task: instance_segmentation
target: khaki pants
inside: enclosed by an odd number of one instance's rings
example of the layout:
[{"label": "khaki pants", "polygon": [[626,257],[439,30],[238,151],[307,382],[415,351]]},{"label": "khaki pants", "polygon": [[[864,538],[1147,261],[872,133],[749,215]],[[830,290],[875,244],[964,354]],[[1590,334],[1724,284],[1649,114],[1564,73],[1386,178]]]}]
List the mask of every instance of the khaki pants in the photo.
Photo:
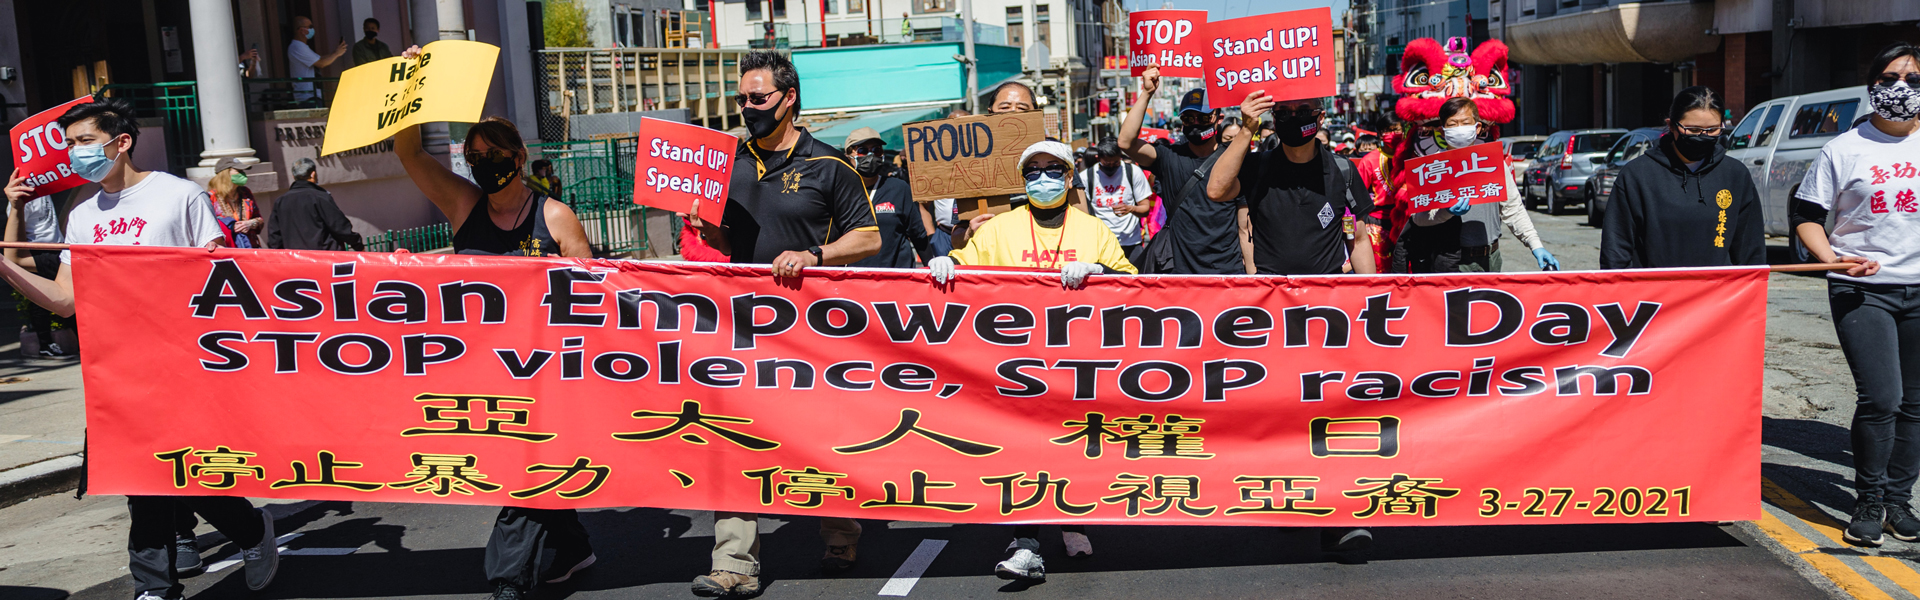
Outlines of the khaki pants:
[{"label": "khaki pants", "polygon": [[[713,570],[722,570],[755,576],[759,575],[760,540],[757,529],[758,513],[714,512],[715,545],[711,555]],[[820,535],[827,546],[841,546],[857,543],[862,531],[861,525],[855,519],[843,518],[820,517]]]}]

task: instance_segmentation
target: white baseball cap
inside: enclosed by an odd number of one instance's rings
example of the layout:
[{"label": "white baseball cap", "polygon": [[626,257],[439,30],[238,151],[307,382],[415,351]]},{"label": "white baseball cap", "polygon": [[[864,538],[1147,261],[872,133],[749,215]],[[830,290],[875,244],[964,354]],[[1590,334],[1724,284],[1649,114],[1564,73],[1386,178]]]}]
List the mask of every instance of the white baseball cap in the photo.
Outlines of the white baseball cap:
[{"label": "white baseball cap", "polygon": [[1037,154],[1045,154],[1052,155],[1071,168],[1074,162],[1071,148],[1062,142],[1046,140],[1030,145],[1022,154],[1018,166],[1024,167],[1030,158]]}]

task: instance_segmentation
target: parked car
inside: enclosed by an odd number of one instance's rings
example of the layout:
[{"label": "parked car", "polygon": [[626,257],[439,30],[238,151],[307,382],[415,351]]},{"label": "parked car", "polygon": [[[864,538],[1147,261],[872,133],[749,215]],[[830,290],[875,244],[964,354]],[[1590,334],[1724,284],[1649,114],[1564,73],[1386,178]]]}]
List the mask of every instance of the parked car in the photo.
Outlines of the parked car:
[{"label": "parked car", "polygon": [[1752,174],[1762,203],[1765,232],[1770,235],[1788,235],[1792,246],[1799,249],[1798,238],[1790,235],[1789,202],[1801,183],[1810,164],[1825,143],[1854,126],[1858,116],[1870,114],[1871,108],[1864,85],[1775,99],[1757,105],[1740,122],[1729,136],[1727,158],[1741,162]]},{"label": "parked car", "polygon": [[1619,139],[1606,155],[1586,184],[1586,201],[1587,225],[1599,227],[1612,191],[1621,170],[1626,164],[1650,151],[1656,150],[1660,138],[1666,130],[1657,126],[1632,130]]},{"label": "parked car", "polygon": [[1516,185],[1524,181],[1525,173],[1547,138],[1543,136],[1512,136],[1499,139],[1509,158],[1510,172]]},{"label": "parked car", "polygon": [[1529,205],[1539,204],[1547,214],[1559,214],[1567,205],[1584,202],[1587,180],[1595,169],[1597,160],[1602,159],[1615,142],[1628,132],[1624,129],[1585,129],[1555,132],[1548,137],[1527,172],[1525,195]]}]

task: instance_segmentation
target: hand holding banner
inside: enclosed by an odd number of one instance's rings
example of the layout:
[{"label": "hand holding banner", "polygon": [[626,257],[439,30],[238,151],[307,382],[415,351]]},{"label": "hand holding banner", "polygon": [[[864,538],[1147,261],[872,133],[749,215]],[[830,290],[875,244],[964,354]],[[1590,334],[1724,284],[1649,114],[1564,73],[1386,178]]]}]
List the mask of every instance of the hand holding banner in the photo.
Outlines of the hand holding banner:
[{"label": "hand holding banner", "polygon": [[1495,142],[1475,145],[1409,160],[1405,166],[1408,172],[1407,191],[1411,210],[1416,212],[1452,206],[1462,199],[1468,199],[1472,205],[1503,201],[1508,197],[1506,170],[1507,161],[1500,143]]},{"label": "hand holding banner", "polygon": [[13,127],[10,132],[17,149],[14,160],[14,172],[25,175],[25,183],[34,187],[35,196],[45,196],[89,183],[71,170],[64,130],[54,122],[76,105],[94,102],[94,96],[88,95],[36,114]]},{"label": "hand holding banner", "polygon": [[321,150],[322,156],[357,148],[385,140],[406,127],[426,122],[477,122],[480,118],[500,48],[488,44],[459,40],[443,40],[427,44],[416,59],[396,57],[361,65],[343,72],[327,122],[327,134]]},{"label": "hand holding banner", "polygon": [[1205,75],[1211,108],[1237,107],[1253,90],[1264,90],[1277,101],[1325,97],[1335,94],[1337,65],[1334,60],[1330,8],[1317,8],[1214,22],[1206,25]]},{"label": "hand holding banner", "polygon": [[1131,12],[1130,20],[1132,34],[1129,46],[1129,64],[1132,76],[1139,77],[1148,66],[1159,66],[1163,77],[1205,77],[1206,73],[1202,67],[1201,28],[1207,24],[1207,12],[1203,10],[1146,10]]},{"label": "hand holding banner", "polygon": [[643,117],[638,133],[640,146],[636,154],[634,203],[679,213],[688,212],[694,201],[699,200],[698,215],[703,221],[716,224],[721,223],[727,198],[726,190],[738,139],[723,132],[699,126]]}]

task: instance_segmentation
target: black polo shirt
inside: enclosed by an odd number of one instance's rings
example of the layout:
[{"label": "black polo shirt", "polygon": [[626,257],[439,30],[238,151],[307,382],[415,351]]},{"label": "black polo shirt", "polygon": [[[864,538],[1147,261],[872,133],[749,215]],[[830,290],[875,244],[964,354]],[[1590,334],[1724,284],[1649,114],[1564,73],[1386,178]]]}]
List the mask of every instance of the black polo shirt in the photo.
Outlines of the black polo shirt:
[{"label": "black polo shirt", "polygon": [[732,251],[730,257],[733,263],[768,264],[783,251],[805,251],[809,246],[829,244],[850,231],[877,230],[875,215],[862,180],[839,151],[815,139],[803,130],[796,144],[788,151],[766,151],[743,139],[737,149],[722,223]]},{"label": "black polo shirt", "polygon": [[1334,161],[1345,160],[1333,154],[1322,144],[1316,144],[1317,151],[1313,160],[1303,164],[1288,161],[1282,149],[1252,152],[1246,157],[1239,174],[1242,193],[1249,207],[1256,272],[1269,275],[1300,275],[1339,274],[1348,257],[1349,243],[1342,224],[1342,218],[1349,210],[1356,218],[1373,212],[1373,201],[1359,177],[1343,178]]},{"label": "black polo shirt", "polygon": [[910,185],[903,179],[883,175],[878,180],[870,197],[882,242],[881,250],[874,255],[856,262],[849,266],[888,268],[914,268],[916,255],[924,260],[932,257],[930,238],[920,217],[919,206],[913,201]]}]

